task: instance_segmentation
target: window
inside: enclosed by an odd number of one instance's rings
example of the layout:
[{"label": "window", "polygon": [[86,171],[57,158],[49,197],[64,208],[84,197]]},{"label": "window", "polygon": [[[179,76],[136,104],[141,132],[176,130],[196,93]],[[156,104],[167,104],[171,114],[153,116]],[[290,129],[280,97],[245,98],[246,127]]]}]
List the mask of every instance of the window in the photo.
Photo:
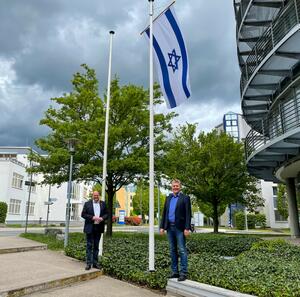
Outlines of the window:
[{"label": "window", "polygon": [[24,176],[23,176],[19,174],[14,172],[13,175],[12,183],[12,187],[19,189],[22,189]]},{"label": "window", "polygon": [[[32,183],[35,184],[31,186],[31,193],[36,193],[37,188],[36,184],[37,186],[37,182],[33,180],[32,179]],[[30,186],[27,186],[27,190],[29,193],[29,190]]]},{"label": "window", "polygon": [[278,189],[275,185],[273,188],[273,196],[277,196]]},{"label": "window", "polygon": [[10,199],[9,210],[9,214],[20,214],[21,202],[21,200],[14,199]]},{"label": "window", "polygon": [[79,200],[80,196],[80,185],[78,184],[73,183],[72,186],[72,191],[71,198],[77,200]]},{"label": "window", "polygon": [[[29,205],[28,215],[33,216],[34,214],[34,210],[35,204],[34,202],[30,202]],[[27,214],[28,202],[28,201],[26,201],[26,212]]]}]

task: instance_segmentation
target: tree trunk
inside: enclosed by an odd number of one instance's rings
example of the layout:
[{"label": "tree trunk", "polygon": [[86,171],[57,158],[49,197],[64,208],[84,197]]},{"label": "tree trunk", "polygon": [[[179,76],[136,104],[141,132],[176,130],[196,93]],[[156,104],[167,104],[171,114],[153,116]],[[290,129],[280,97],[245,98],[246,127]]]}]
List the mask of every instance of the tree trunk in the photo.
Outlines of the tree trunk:
[{"label": "tree trunk", "polygon": [[107,226],[106,235],[110,237],[112,236],[112,223],[113,205],[113,200],[115,193],[113,189],[114,188],[108,187],[107,193],[108,197],[108,215]]},{"label": "tree trunk", "polygon": [[219,202],[215,201],[213,203],[213,219],[214,229],[214,233],[218,233],[218,227],[219,223],[218,214],[218,203]]}]

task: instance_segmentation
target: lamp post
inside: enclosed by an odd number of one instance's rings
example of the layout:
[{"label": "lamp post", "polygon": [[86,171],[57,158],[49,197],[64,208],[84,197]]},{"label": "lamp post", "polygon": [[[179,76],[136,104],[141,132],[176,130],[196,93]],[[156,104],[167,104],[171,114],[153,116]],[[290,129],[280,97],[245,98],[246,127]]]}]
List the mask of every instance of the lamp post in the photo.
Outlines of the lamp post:
[{"label": "lamp post", "polygon": [[[31,188],[33,183],[32,182],[32,175],[33,175],[31,171],[30,176],[29,184],[28,182],[25,182],[25,184],[29,186],[29,191],[27,205],[26,210],[26,214],[25,229],[25,233],[27,233],[28,222],[29,210],[30,204],[31,192]],[[32,161],[30,161],[30,168],[32,168]]]},{"label": "lamp post", "polygon": [[158,209],[157,207],[158,211],[158,233],[160,229],[160,181],[158,181],[158,207],[157,205]]},{"label": "lamp post", "polygon": [[48,198],[47,211],[46,227],[47,229],[48,227],[49,216],[50,210],[50,201],[51,187],[51,183],[49,186]]},{"label": "lamp post", "polygon": [[68,139],[67,140],[68,148],[70,155],[69,175],[69,179],[67,191],[67,202],[66,215],[65,232],[64,243],[64,247],[66,247],[68,243],[69,232],[70,212],[70,204],[72,189],[72,181],[73,161],[73,157],[75,153],[75,145],[77,141],[76,139],[72,138]]}]

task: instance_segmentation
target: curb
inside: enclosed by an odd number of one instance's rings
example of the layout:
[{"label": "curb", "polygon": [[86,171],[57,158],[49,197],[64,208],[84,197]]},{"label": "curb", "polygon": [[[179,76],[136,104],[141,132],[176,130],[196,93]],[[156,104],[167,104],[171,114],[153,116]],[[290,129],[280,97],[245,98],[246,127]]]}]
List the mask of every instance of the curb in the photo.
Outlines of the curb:
[{"label": "curb", "polygon": [[168,295],[174,296],[195,297],[255,297],[254,295],[250,295],[226,289],[197,282],[193,281],[187,280],[183,282],[179,282],[174,279],[170,279],[167,284],[166,288]]},{"label": "curb", "polygon": [[99,271],[95,271],[72,276],[71,277],[61,278],[63,279],[52,280],[45,282],[25,287],[16,288],[8,291],[4,291],[0,292],[0,297],[17,297],[22,296],[33,293],[49,289],[62,287],[68,285],[78,282],[86,281],[89,280],[94,279],[103,275],[103,272],[98,270]]},{"label": "curb", "polygon": [[47,245],[37,245],[35,246],[22,247],[12,248],[8,248],[0,249],[0,254],[15,253],[31,251],[42,250],[47,250]]}]

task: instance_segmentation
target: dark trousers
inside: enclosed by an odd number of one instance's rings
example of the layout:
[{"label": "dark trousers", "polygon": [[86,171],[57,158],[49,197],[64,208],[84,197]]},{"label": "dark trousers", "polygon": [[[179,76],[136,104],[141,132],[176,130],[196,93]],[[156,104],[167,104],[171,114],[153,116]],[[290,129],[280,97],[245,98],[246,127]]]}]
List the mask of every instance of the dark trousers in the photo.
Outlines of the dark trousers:
[{"label": "dark trousers", "polygon": [[94,225],[92,233],[86,234],[86,261],[87,265],[93,265],[98,263],[99,243],[101,236],[101,234]]},{"label": "dark trousers", "polygon": [[180,258],[180,275],[187,275],[188,261],[186,245],[186,240],[184,234],[184,232],[178,229],[177,229],[175,225],[170,225],[170,226],[167,231],[168,238],[170,250],[171,262],[171,266],[172,272],[177,274],[178,272],[178,255]]}]

